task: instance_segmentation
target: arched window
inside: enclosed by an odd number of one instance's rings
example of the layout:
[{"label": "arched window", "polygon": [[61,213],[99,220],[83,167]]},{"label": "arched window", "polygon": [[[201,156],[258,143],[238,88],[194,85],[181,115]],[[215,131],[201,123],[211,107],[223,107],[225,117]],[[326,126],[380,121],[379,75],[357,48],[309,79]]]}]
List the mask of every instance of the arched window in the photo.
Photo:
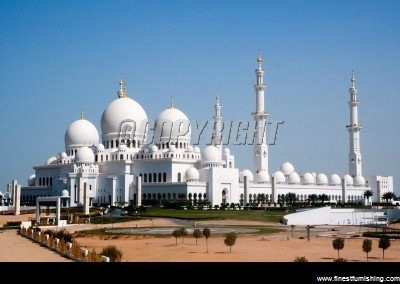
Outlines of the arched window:
[{"label": "arched window", "polygon": [[147,183],[147,173],[145,173],[144,176],[144,182]]},{"label": "arched window", "polygon": [[178,178],[178,182],[181,182],[181,174],[179,171],[177,178]]},{"label": "arched window", "polygon": [[162,178],[161,173],[158,173],[158,182],[162,182]]},{"label": "arched window", "polygon": [[153,173],[153,181],[156,182],[157,182],[157,174],[155,173]]},{"label": "arched window", "polygon": [[152,175],[151,173],[148,175],[149,179],[150,184],[152,181]]},{"label": "arched window", "polygon": [[226,189],[223,189],[222,192],[222,204],[226,204],[227,200],[226,195],[227,194]]},{"label": "arched window", "polygon": [[123,158],[123,154],[120,154],[120,160],[121,160],[125,159]]},{"label": "arched window", "polygon": [[163,182],[166,182],[166,173],[164,171],[163,176]]}]

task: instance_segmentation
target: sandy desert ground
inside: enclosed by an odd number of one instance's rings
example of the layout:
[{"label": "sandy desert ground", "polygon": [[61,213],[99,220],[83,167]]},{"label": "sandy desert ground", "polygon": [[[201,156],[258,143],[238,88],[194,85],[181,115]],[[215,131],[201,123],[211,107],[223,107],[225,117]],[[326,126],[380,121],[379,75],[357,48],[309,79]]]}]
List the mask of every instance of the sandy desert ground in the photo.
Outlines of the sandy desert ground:
[{"label": "sandy desert ground", "polygon": [[[76,239],[79,244],[86,247],[90,250],[94,249],[99,253],[105,246],[114,245],[123,253],[122,262],[293,262],[296,257],[303,256],[310,262],[333,262],[338,256],[338,251],[333,249],[332,242],[335,236],[345,237],[345,244],[343,249],[339,251],[339,256],[346,259],[350,262],[367,262],[366,253],[362,251],[363,238],[361,234],[365,228],[350,226],[333,227],[329,226],[319,226],[311,230],[310,240],[307,240],[307,229],[302,226],[296,226],[292,232],[289,226],[265,223],[230,220],[221,221],[208,221],[196,222],[196,227],[201,229],[205,227],[211,228],[225,226],[234,230],[236,225],[277,226],[283,230],[282,232],[265,235],[250,233],[243,234],[239,232],[235,245],[231,247],[224,245],[224,234],[212,233],[208,241],[203,237],[196,240],[191,234],[182,239],[176,239],[170,234],[162,235],[127,235],[91,236],[80,233]],[[50,261],[58,261],[63,262],[68,260],[16,234],[15,230],[0,231],[0,261],[25,261],[29,262]],[[181,224],[183,220],[179,221],[170,219],[154,218],[116,224],[98,225],[93,224],[75,225],[55,229],[65,229],[72,233],[76,233],[91,228],[104,228],[114,229],[118,227],[138,229],[139,228],[152,228],[179,227],[183,225],[188,228],[194,223]],[[372,250],[368,256],[368,262],[400,262],[400,242],[392,241],[390,246],[384,253],[378,246],[378,239],[372,239]],[[9,215],[0,215],[0,224],[15,220],[27,220],[33,217],[33,214],[15,216]]]}]

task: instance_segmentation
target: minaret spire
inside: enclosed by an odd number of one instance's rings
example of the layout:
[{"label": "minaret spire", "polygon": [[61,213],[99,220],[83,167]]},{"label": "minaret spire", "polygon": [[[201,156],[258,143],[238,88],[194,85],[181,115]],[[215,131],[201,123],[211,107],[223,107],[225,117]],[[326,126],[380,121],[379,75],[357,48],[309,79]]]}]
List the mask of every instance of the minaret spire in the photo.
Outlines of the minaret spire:
[{"label": "minaret spire", "polygon": [[358,118],[358,106],[359,102],[357,97],[358,91],[355,85],[356,80],[355,79],[354,72],[352,72],[351,81],[350,79],[352,85],[349,89],[350,96],[350,100],[348,102],[349,107],[350,111],[350,123],[346,127],[349,132],[349,142],[350,146],[349,153],[349,173],[353,178],[357,176],[362,176],[362,162],[360,148],[360,131],[362,127],[359,123]]},{"label": "minaret spire", "polygon": [[119,84],[120,88],[117,93],[119,98],[122,98],[127,97],[127,91],[125,81],[124,83],[123,79],[121,74]]},{"label": "minaret spire", "polygon": [[257,175],[259,171],[264,170],[268,172],[268,144],[266,138],[267,114],[264,108],[264,94],[266,87],[263,81],[264,71],[262,68],[263,59],[262,59],[260,51],[258,51],[257,61],[258,65],[257,69],[255,69],[256,79],[256,83],[254,87],[256,94],[256,110],[252,114],[255,121],[256,141],[254,141],[253,151],[254,149],[253,157],[254,163],[255,181],[257,181]]},{"label": "minaret spire", "polygon": [[216,98],[216,103],[214,106],[215,111],[215,115],[213,116],[214,120],[214,145],[219,148],[223,147],[222,146],[222,132],[221,134],[222,128],[222,118],[221,113],[220,96],[219,92],[217,89]]}]

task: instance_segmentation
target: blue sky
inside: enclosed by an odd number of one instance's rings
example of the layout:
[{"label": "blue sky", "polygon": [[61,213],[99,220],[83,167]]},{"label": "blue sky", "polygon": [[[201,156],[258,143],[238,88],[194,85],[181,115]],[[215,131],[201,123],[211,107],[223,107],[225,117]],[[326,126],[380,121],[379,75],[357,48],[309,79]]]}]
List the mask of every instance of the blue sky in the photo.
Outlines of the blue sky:
[{"label": "blue sky", "polygon": [[[117,84],[121,73],[128,86],[128,95],[142,105],[151,121],[169,105],[170,97],[174,99],[176,107],[184,111],[191,121],[206,120],[212,117],[216,91],[220,92],[223,120],[250,120],[255,107],[254,85],[257,51],[261,50],[266,84],[265,106],[271,120],[284,120],[279,129],[276,144],[270,147],[270,175],[284,162],[289,160],[299,173],[309,171],[343,175],[348,171],[347,161],[349,145],[348,133],[345,127],[349,123],[348,92],[352,70],[356,77],[359,94],[359,120],[363,127],[361,131],[361,147],[364,175],[394,175],[395,193],[399,195],[400,163],[399,111],[400,101],[400,1],[352,1],[305,1],[301,0],[265,1],[150,1],[100,1],[2,1],[0,3],[0,94],[3,101],[0,116],[0,192],[14,178],[24,186],[33,171],[33,165],[42,164],[53,154],[65,151],[64,134],[69,124],[78,119],[82,111],[101,133],[100,118],[107,105],[116,98]],[[251,145],[228,145],[236,157],[236,167],[252,169]]]}]

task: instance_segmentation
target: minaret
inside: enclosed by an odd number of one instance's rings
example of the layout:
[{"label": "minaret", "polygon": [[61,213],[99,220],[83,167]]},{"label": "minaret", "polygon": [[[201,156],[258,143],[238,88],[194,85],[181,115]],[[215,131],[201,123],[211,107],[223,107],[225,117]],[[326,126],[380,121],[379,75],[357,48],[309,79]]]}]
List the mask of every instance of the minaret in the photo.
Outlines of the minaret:
[{"label": "minaret", "polygon": [[264,170],[268,172],[268,146],[266,138],[266,132],[267,118],[268,114],[264,111],[264,93],[266,86],[263,82],[263,78],[264,72],[262,68],[262,59],[259,52],[257,59],[258,67],[255,71],[257,81],[254,87],[256,94],[256,111],[252,113],[255,121],[256,127],[255,139],[253,147],[254,153],[254,173],[257,174],[260,170]]},{"label": "minaret", "polygon": [[220,149],[222,148],[222,132],[221,134],[222,128],[222,124],[221,107],[219,99],[220,99],[218,92],[217,90],[216,100],[216,104],[214,106],[215,111],[215,115],[213,116],[214,120],[214,145],[215,146]]},{"label": "minaret", "polygon": [[350,94],[350,99],[348,103],[350,111],[350,124],[346,126],[349,132],[349,140],[350,144],[349,155],[349,173],[353,178],[357,176],[362,176],[362,162],[360,148],[360,131],[362,127],[358,121],[358,106],[359,102],[357,96],[358,91],[355,85],[355,80],[354,73],[352,73],[351,79],[352,87],[348,89]]}]

